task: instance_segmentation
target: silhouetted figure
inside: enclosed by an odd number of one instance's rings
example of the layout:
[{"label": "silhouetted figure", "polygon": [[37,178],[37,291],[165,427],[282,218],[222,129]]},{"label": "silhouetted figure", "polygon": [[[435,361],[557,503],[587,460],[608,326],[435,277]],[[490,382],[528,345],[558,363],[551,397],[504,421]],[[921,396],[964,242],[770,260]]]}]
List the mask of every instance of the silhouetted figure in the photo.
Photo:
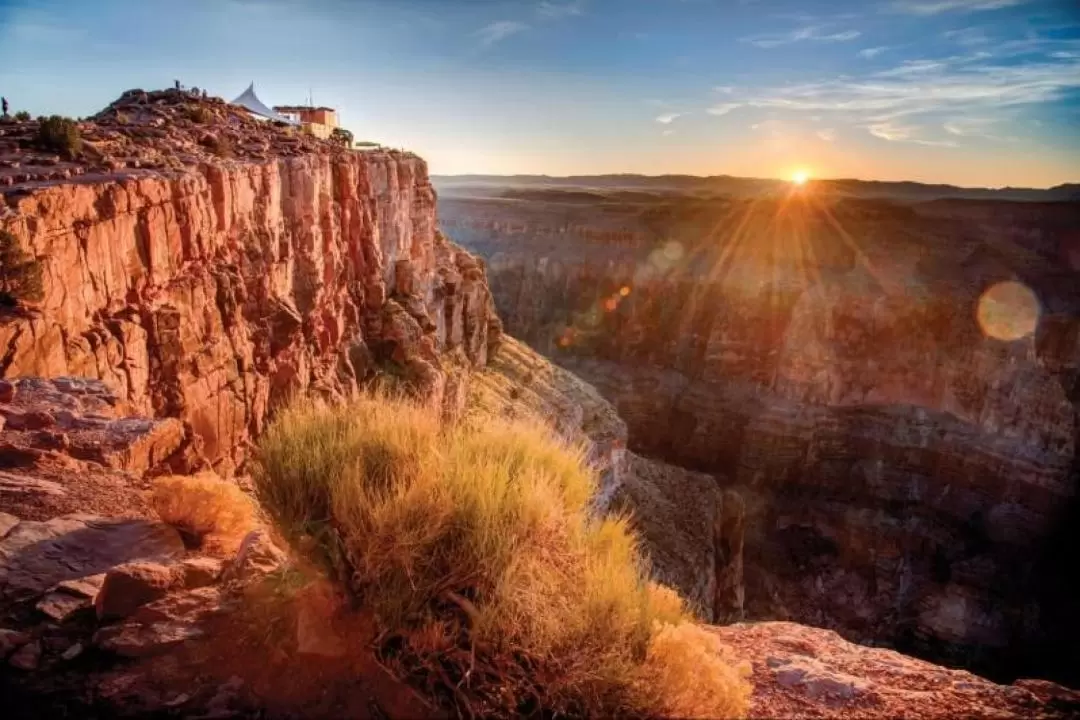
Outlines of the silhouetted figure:
[{"label": "silhouetted figure", "polygon": [[0,106],[2,106],[2,117],[8,117],[9,105],[8,100],[3,96],[0,100]]},{"label": "silhouetted figure", "polygon": [[208,95],[207,90],[203,89],[202,92],[201,96],[204,100],[208,98]]},{"label": "silhouetted figure", "polygon": [[179,80],[177,79],[175,80],[174,81],[174,85],[176,90],[180,90],[181,89],[181,85]]}]

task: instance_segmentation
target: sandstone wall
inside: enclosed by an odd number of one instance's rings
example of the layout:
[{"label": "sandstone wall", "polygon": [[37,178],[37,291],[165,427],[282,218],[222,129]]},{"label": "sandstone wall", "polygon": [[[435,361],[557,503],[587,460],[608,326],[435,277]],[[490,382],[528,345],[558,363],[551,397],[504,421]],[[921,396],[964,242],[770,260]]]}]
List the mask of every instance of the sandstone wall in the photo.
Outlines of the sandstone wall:
[{"label": "sandstone wall", "polygon": [[423,160],[403,152],[305,154],[253,162],[217,161],[170,173],[132,171],[62,183],[29,183],[6,191],[0,227],[11,232],[44,263],[45,300],[36,309],[6,313],[0,323],[0,372],[4,377],[73,375],[102,379],[138,412],[181,418],[193,440],[187,461],[206,461],[227,474],[243,462],[248,440],[259,432],[272,406],[294,391],[310,387],[334,396],[347,392],[379,366],[394,366],[452,409],[464,396],[453,367],[483,366],[497,327],[482,267],[467,253],[448,242],[436,231],[435,196]]}]

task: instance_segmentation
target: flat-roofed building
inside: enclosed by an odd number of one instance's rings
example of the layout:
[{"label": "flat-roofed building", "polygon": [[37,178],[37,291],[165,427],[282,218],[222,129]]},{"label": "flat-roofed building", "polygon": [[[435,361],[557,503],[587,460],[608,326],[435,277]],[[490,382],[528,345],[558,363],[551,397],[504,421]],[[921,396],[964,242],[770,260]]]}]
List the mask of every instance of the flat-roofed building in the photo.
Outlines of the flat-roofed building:
[{"label": "flat-roofed building", "polygon": [[325,107],[303,106],[276,106],[272,109],[277,113],[292,120],[301,125],[304,129],[317,137],[324,139],[329,139],[333,133],[334,129],[338,127],[338,118],[336,109]]}]

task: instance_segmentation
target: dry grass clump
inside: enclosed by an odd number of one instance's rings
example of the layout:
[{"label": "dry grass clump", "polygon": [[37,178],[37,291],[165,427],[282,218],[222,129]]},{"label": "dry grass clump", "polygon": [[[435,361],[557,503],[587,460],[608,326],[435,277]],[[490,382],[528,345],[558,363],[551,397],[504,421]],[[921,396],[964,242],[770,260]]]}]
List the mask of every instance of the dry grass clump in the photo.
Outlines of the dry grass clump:
[{"label": "dry grass clump", "polygon": [[193,476],[166,476],[155,480],[151,499],[153,507],[163,521],[178,528],[188,545],[222,553],[235,552],[246,534],[258,526],[254,501],[233,483],[221,479],[211,472]]},{"label": "dry grass clump", "polygon": [[716,636],[694,624],[660,626],[651,641],[636,684],[640,704],[653,709],[656,714],[666,717],[691,718],[732,718],[745,714],[752,688],[746,680],[752,670],[747,662],[734,662]]},{"label": "dry grass clump", "polygon": [[338,409],[302,399],[281,412],[262,438],[255,481],[263,503],[288,538],[326,566],[376,618],[380,656],[402,676],[408,676],[461,712],[543,715],[652,715],[691,708],[701,716],[729,717],[745,710],[744,680],[714,653],[706,675],[724,684],[694,692],[685,685],[703,676],[701,667],[681,678],[689,659],[698,662],[712,650],[686,629],[691,620],[677,594],[648,582],[645,561],[624,517],[593,518],[587,509],[597,484],[579,449],[565,446],[541,426],[497,421],[443,425],[433,410],[386,396],[370,396]]}]

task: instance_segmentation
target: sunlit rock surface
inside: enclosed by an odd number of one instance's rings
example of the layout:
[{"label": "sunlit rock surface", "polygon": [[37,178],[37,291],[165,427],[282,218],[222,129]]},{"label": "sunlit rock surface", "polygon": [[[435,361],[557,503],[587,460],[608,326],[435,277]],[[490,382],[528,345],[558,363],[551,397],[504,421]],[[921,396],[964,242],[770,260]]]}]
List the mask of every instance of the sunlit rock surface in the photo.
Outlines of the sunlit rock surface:
[{"label": "sunlit rock surface", "polygon": [[[102,379],[139,413],[178,418],[190,430],[192,463],[208,463],[227,475],[243,462],[250,439],[259,433],[272,406],[294,391],[310,388],[329,396],[343,396],[381,366],[392,364],[436,401],[452,405],[459,396],[446,363],[483,367],[496,322],[481,267],[436,231],[435,198],[423,160],[407,153],[386,151],[350,152],[306,138],[290,138],[218,102],[195,101],[178,92],[127,94],[118,102],[128,118],[118,125],[114,107],[82,129],[104,148],[134,147],[140,156],[169,160],[155,170],[125,168],[71,180],[28,181],[5,186],[0,226],[43,263],[44,299],[37,307],[6,312],[0,320],[0,374],[4,377],[70,375]],[[234,137],[235,156],[221,159],[199,145],[208,128],[185,119],[200,103],[217,116],[221,134]]]}]

